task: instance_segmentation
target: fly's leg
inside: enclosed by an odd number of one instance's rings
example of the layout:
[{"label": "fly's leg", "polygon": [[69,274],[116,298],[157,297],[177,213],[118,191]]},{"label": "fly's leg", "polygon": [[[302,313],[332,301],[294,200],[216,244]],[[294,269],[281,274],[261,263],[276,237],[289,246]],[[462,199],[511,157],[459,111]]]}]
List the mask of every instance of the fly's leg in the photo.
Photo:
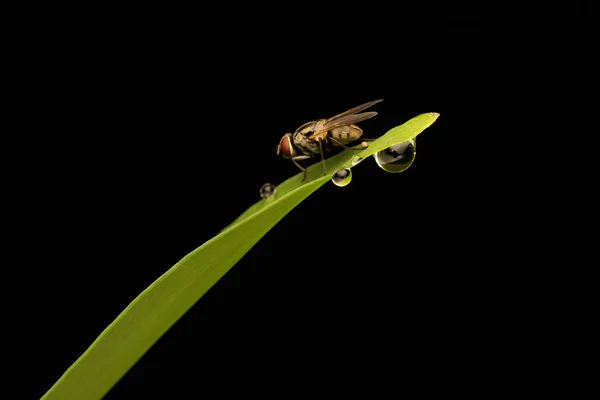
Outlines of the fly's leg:
[{"label": "fly's leg", "polygon": [[324,175],[322,176],[326,176],[327,175],[327,171],[326,164],[323,151],[322,143],[322,139],[320,138],[318,139],[321,156],[322,161],[323,165]]},{"label": "fly's leg", "polygon": [[305,160],[313,157],[304,155],[302,156],[296,156],[291,158],[291,159],[296,166],[305,173],[303,181],[305,180],[310,181],[310,178],[306,168],[303,167],[296,161]]}]

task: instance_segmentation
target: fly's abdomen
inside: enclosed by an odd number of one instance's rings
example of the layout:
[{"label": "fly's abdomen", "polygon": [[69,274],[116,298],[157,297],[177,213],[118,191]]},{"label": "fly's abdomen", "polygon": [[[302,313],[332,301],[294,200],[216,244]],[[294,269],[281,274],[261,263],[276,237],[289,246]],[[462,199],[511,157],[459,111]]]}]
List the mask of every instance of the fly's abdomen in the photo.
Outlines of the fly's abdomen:
[{"label": "fly's abdomen", "polygon": [[357,140],[361,137],[363,133],[362,129],[355,125],[350,125],[341,127],[331,130],[330,133],[331,137],[343,144],[346,144]]}]

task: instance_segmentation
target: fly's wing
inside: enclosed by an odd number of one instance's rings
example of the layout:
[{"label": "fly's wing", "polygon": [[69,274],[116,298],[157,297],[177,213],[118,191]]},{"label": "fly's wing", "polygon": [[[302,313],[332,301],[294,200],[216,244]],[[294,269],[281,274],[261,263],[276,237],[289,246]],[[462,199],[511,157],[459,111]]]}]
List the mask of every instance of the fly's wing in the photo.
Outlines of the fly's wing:
[{"label": "fly's wing", "polygon": [[367,112],[359,114],[348,115],[331,121],[329,120],[326,121],[321,131],[329,131],[336,128],[358,123],[365,120],[369,119],[377,115],[377,112]]},{"label": "fly's wing", "polygon": [[327,122],[332,122],[336,120],[337,119],[350,115],[355,114],[383,101],[383,99],[379,99],[379,100],[372,101],[358,106],[339,114],[333,117],[328,119]]},{"label": "fly's wing", "polygon": [[361,111],[366,109],[384,100],[380,99],[360,105],[326,120],[322,128],[319,132],[315,132],[312,136],[318,136],[325,132],[336,128],[358,123],[367,119],[369,119],[377,115],[377,112],[368,112],[357,114]]}]

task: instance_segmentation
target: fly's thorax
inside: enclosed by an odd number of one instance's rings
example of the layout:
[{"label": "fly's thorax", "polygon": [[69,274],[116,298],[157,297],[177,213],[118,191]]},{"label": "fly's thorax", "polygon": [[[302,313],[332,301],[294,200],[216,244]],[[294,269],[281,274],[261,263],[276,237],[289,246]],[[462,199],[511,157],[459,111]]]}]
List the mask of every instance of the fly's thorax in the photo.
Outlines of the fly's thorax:
[{"label": "fly's thorax", "polygon": [[316,121],[313,127],[313,132],[318,132],[322,131],[326,122],[325,118],[320,120]]},{"label": "fly's thorax", "polygon": [[319,154],[320,152],[319,146],[318,142],[311,140],[304,134],[300,132],[296,132],[293,136],[293,143],[302,153],[307,154]]},{"label": "fly's thorax", "polygon": [[314,132],[315,130],[315,126],[319,121],[313,121],[305,123],[298,128],[296,129],[296,133],[300,133],[304,135],[308,135]]},{"label": "fly's thorax", "polygon": [[346,144],[358,140],[363,134],[363,130],[355,125],[350,125],[337,128],[330,131],[330,134],[332,138],[342,143],[342,144]]}]

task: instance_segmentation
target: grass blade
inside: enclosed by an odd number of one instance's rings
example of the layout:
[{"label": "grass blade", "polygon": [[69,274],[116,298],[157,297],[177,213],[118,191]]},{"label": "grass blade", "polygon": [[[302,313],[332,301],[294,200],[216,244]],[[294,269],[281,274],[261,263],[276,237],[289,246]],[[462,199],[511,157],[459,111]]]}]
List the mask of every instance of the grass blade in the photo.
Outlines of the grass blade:
[{"label": "grass blade", "polygon": [[[321,186],[330,180],[333,173],[338,170],[352,167],[351,160],[356,156],[366,158],[388,147],[408,140],[415,137],[434,122],[439,116],[435,113],[422,114],[391,130],[361,151],[347,150],[327,160],[330,175],[316,179],[308,183],[302,183],[303,172],[278,185],[275,198],[259,201],[215,237],[187,255],[140,294],[100,335],[85,352],[63,375],[42,398],[42,400],[97,400],[102,398],[119,380],[184,313],[192,306],[279,221],[298,204]],[[313,178],[322,175],[322,163],[316,163],[308,169]]]}]

